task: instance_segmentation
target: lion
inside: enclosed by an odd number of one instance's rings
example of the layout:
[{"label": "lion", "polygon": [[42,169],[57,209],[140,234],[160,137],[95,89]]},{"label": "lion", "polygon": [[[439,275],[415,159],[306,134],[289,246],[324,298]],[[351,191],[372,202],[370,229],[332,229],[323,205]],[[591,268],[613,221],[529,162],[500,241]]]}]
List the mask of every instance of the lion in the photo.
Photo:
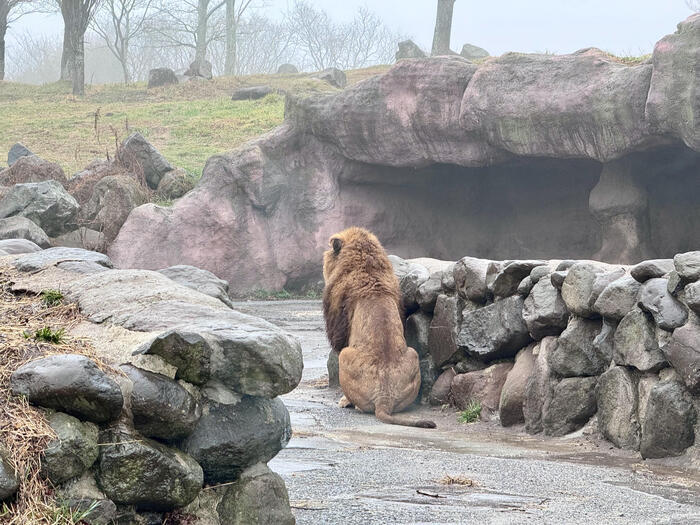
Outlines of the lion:
[{"label": "lion", "polygon": [[339,373],[340,385],[344,395],[339,404],[342,407],[353,405],[362,412],[373,412],[380,421],[391,424],[435,429],[435,422],[394,415],[408,407],[417,397],[421,383],[418,353],[406,345],[401,316],[401,299],[398,281],[385,251],[376,237],[365,229],[353,227],[332,236],[329,241],[331,248],[324,253],[323,272],[325,283],[323,305],[327,335],[333,349],[339,351]]}]

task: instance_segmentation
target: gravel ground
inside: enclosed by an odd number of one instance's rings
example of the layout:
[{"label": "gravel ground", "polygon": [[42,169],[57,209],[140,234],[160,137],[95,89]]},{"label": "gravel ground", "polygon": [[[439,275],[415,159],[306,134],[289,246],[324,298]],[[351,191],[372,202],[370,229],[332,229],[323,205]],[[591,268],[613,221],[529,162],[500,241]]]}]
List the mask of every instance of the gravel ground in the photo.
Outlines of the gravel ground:
[{"label": "gravel ground", "polygon": [[[294,438],[269,466],[284,477],[298,524],[473,523],[515,524],[524,523],[553,523],[640,524],[645,523],[700,524],[700,471],[684,467],[682,461],[653,462],[641,460],[636,454],[618,450],[597,437],[594,425],[564,439],[527,435],[521,427],[504,429],[495,423],[458,424],[455,411],[417,407],[411,412],[436,420],[438,430],[408,428],[382,424],[371,415],[336,407],[341,392],[328,389],[325,363],[329,348],[325,338],[320,302],[316,301],[237,302],[236,309],[268,319],[298,336],[304,352],[305,367],[302,385],[283,398],[291,414]],[[446,475],[460,483],[444,485]]]}]

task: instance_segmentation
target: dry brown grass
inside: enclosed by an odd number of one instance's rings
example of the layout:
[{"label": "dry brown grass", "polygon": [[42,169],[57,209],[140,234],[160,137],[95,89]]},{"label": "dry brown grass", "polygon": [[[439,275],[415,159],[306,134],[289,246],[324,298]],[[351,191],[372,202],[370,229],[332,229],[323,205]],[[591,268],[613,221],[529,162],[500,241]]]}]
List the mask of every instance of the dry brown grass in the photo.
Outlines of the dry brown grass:
[{"label": "dry brown grass", "polygon": [[58,354],[81,354],[94,360],[103,370],[109,367],[97,359],[94,349],[84,340],[66,336],[60,344],[50,344],[39,342],[25,336],[48,325],[54,330],[63,329],[67,332],[82,320],[77,307],[72,304],[61,304],[47,308],[39,295],[15,295],[11,290],[14,270],[0,262],[0,441],[9,453],[9,458],[20,479],[20,488],[14,503],[0,507],[0,523],[11,525],[42,524],[71,525],[79,521],[80,515],[62,506],[55,500],[54,488],[40,474],[42,452],[55,435],[41,410],[31,406],[24,398],[13,396],[10,390],[10,377],[13,371],[25,363],[41,357]]},{"label": "dry brown grass", "polygon": [[439,484],[446,485],[457,485],[471,487],[475,486],[477,484],[472,480],[464,476],[459,475],[459,476],[446,475],[438,481]]}]

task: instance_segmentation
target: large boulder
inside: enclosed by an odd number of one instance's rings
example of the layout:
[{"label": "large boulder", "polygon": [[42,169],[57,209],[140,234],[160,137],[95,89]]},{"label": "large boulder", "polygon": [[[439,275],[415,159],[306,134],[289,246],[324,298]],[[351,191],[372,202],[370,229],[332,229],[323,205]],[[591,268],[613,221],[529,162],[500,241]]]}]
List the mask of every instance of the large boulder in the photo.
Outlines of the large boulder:
[{"label": "large boulder", "polygon": [[54,485],[58,485],[68,480],[79,476],[91,467],[97,459],[99,454],[98,439],[99,428],[95,424],[88,422],[83,423],[76,418],[60,412],[56,412],[48,415],[48,423],[57,436],[48,445],[43,454],[42,463],[42,471]]},{"label": "large boulder", "polygon": [[30,403],[47,408],[59,410],[84,420],[100,423],[109,422],[120,415],[123,404],[122,393],[117,383],[97,367],[93,361],[81,355],[64,354],[41,358],[22,365],[11,374],[10,383],[13,395],[24,395]]},{"label": "large boulder", "polygon": [[419,288],[430,278],[430,273],[426,267],[422,265],[404,260],[394,256],[390,256],[395,275],[399,281],[399,286],[402,298],[402,302],[406,312],[412,312],[418,308],[417,296]]},{"label": "large boulder", "polygon": [[67,193],[60,183],[52,180],[43,182],[20,184],[15,185],[0,202],[0,219],[19,215],[32,220],[50,236],[56,236],[76,228],[74,220],[79,210],[79,205],[73,197]]},{"label": "large boulder", "polygon": [[0,256],[6,255],[23,254],[40,252],[41,248],[34,243],[25,239],[7,239],[5,240],[0,240]]},{"label": "large boulder", "polygon": [[426,54],[420,47],[411,40],[406,40],[398,43],[398,50],[395,56],[396,62],[406,59],[410,59],[425,58]]},{"label": "large boulder", "polygon": [[552,285],[551,280],[544,278],[537,281],[524,301],[523,317],[532,338],[538,341],[547,336],[559,335],[566,327],[569,319],[569,313],[559,291]]},{"label": "large boulder", "polygon": [[137,368],[130,365],[125,365],[121,368],[131,381],[130,409],[133,415],[134,427],[145,436],[169,441],[173,441],[187,437],[194,429],[201,414],[199,405],[192,395],[181,385],[165,376]]},{"label": "large boulder", "polygon": [[155,441],[141,437],[125,429],[117,428],[103,432],[100,437],[101,444],[97,476],[99,486],[111,500],[118,504],[133,505],[138,509],[146,510],[165,511],[187,505],[197,497],[203,485],[203,470],[192,457],[182,451],[168,447]]},{"label": "large boulder", "polygon": [[94,187],[92,195],[85,205],[80,208],[79,220],[82,225],[105,234],[107,242],[111,242],[116,236],[132,210],[148,201],[148,193],[134,177],[124,176],[108,176],[101,179]]},{"label": "large boulder", "polygon": [[289,415],[282,401],[278,399],[271,400],[252,397],[243,397],[238,403],[228,405],[211,402],[205,406],[201,417],[194,431],[182,444],[183,449],[198,461],[204,471],[204,475],[206,483],[224,483],[234,481],[248,468],[260,462],[266,462],[273,458],[288,442],[291,436],[291,429]]},{"label": "large boulder", "polygon": [[193,77],[198,77],[210,80],[213,78],[213,68],[212,63],[207,60],[202,60],[198,61],[196,60],[191,63],[188,69],[184,72],[184,76]]},{"label": "large boulder", "polygon": [[646,281],[642,286],[639,295],[639,307],[652,316],[656,325],[667,331],[671,331],[685,324],[688,318],[688,312],[686,307],[668,292],[668,279],[657,278]]},{"label": "large boulder", "polygon": [[666,359],[659,347],[654,325],[648,318],[645,313],[637,307],[620,321],[614,336],[614,361],[617,365],[634,367],[642,372],[657,371],[666,366]]},{"label": "large boulder", "polygon": [[441,367],[445,364],[455,360],[461,356],[457,342],[462,316],[462,312],[460,301],[457,297],[444,295],[439,295],[437,299],[434,314],[428,330],[428,349],[433,360],[436,366]]},{"label": "large boulder", "polygon": [[629,275],[625,275],[609,283],[596,299],[593,305],[593,310],[608,320],[619,321],[633,309],[636,305],[641,285],[638,280]]},{"label": "large boulder", "polygon": [[490,360],[505,357],[513,357],[518,351],[530,342],[530,336],[523,317],[524,300],[518,296],[512,296],[494,303],[490,305],[465,314],[457,340],[457,345],[464,348],[470,355],[485,360]]},{"label": "large boulder", "polygon": [[505,382],[502,387],[499,405],[499,417],[502,426],[509,426],[525,422],[522,405],[524,405],[527,385],[534,370],[536,358],[533,353],[535,345],[531,345],[522,350],[516,355],[515,364],[508,374]]},{"label": "large boulder", "polygon": [[464,411],[473,400],[479,402],[482,408],[481,413],[482,419],[487,419],[492,415],[498,412],[502,389],[509,373],[513,367],[513,362],[501,362],[482,370],[457,375],[451,383],[450,396],[451,403],[459,409]]},{"label": "large boulder", "polygon": [[551,401],[552,393],[555,383],[555,376],[549,365],[549,357],[557,342],[557,338],[552,336],[543,338],[533,349],[534,362],[532,371],[525,388],[523,407],[523,413],[526,431],[532,434],[542,432],[543,428],[542,417],[545,409]]},{"label": "large boulder", "polygon": [[439,375],[432,387],[428,400],[431,405],[440,406],[447,404],[450,400],[450,394],[452,383],[457,374],[453,368],[448,368]]},{"label": "large boulder", "polygon": [[82,226],[75,230],[61,235],[52,239],[52,244],[54,247],[71,248],[77,248],[94,252],[104,252],[107,246],[107,239],[103,233],[99,231]]},{"label": "large boulder", "polygon": [[495,276],[488,289],[497,297],[507,297],[515,294],[522,280],[529,276],[532,270],[536,267],[545,265],[546,261],[534,260],[523,260],[519,261],[513,261],[506,264]]},{"label": "large boulder", "polygon": [[692,320],[682,327],[675,329],[669,342],[661,348],[662,351],[667,360],[677,372],[690,393],[694,395],[700,395],[700,322],[696,316],[693,316]]},{"label": "large boulder", "polygon": [[605,272],[605,268],[600,264],[589,262],[580,262],[572,266],[568,271],[561,288],[562,297],[568,309],[572,314],[585,318],[594,317],[597,315],[590,306],[590,299],[597,276]]},{"label": "large boulder", "polygon": [[217,508],[219,519],[227,525],[273,524],[280,525],[292,525],[296,523],[290,508],[288,495],[286,487],[281,477],[272,471],[263,463],[259,463],[245,470],[241,475],[227,490]]},{"label": "large boulder", "polygon": [[630,270],[630,275],[639,282],[643,283],[650,279],[663,277],[675,269],[674,263],[672,259],[656,259],[644,261],[634,266]]},{"label": "large boulder", "polygon": [[277,70],[277,74],[288,75],[296,74],[300,72],[299,71],[298,68],[294,65],[290,63],[284,63],[279,66]]},{"label": "large boulder", "polygon": [[177,283],[218,299],[228,306],[232,308],[232,303],[228,295],[229,286],[227,282],[217,277],[209,271],[186,265],[178,265],[159,270],[159,272]]},{"label": "large boulder", "polygon": [[676,270],[681,278],[687,281],[695,281],[700,280],[700,251],[694,251],[675,255],[674,260],[674,265]]},{"label": "large boulder", "polygon": [[335,68],[328,68],[324,70],[316,73],[312,76],[329,84],[334,87],[342,89],[347,86],[347,79],[346,75],[342,70]]},{"label": "large boulder", "polygon": [[7,160],[8,167],[12,167],[20,158],[35,155],[26,146],[21,143],[15,143],[10,149],[8,153]]},{"label": "large boulder", "polygon": [[9,454],[0,444],[0,502],[4,502],[8,501],[12,498],[19,488],[19,479],[15,470],[9,460]]},{"label": "large boulder", "polygon": [[9,168],[0,172],[0,186],[11,186],[17,184],[34,183],[52,180],[64,185],[68,182],[64,172],[61,167],[57,164],[46,161],[35,155],[19,156]]},{"label": "large boulder", "polygon": [[268,85],[261,85],[259,86],[253,86],[237,88],[233,93],[231,97],[232,101],[251,100],[256,100],[261,99],[271,94],[275,93],[275,89]]},{"label": "large boulder", "polygon": [[407,346],[414,348],[421,359],[429,354],[429,337],[431,322],[431,317],[427,314],[423,312],[416,312],[406,319],[405,335]]},{"label": "large boulder", "polygon": [[616,447],[634,450],[638,450],[640,442],[640,422],[638,416],[638,389],[639,377],[633,370],[617,366],[611,368],[600,376],[596,392],[598,411],[598,427],[605,438],[612,442]]},{"label": "large boulder", "polygon": [[575,431],[584,426],[595,413],[597,408],[595,390],[597,382],[597,377],[569,377],[561,380],[554,386],[550,402],[544,407],[542,419],[545,435],[562,436]]},{"label": "large boulder", "polygon": [[51,245],[48,237],[44,231],[31,220],[22,216],[18,215],[0,219],[0,239],[25,239],[30,241],[43,248],[47,248]]},{"label": "large boulder", "polygon": [[430,275],[429,279],[420,285],[416,293],[416,301],[422,311],[429,313],[433,313],[438,296],[443,292],[442,285],[443,272],[435,272]]},{"label": "large boulder", "polygon": [[453,272],[456,288],[459,295],[464,299],[480,303],[485,302],[489,294],[486,282],[486,275],[490,261],[471,257],[465,257],[456,262]]},{"label": "large boulder", "polygon": [[112,261],[104,254],[79,248],[55,247],[43,250],[38,252],[25,255],[15,260],[14,264],[17,269],[24,272],[35,272],[53,266],[58,266],[65,262],[80,263],[94,263],[106,268],[112,268]]},{"label": "large boulder", "polygon": [[643,458],[657,458],[680,455],[695,441],[694,425],[696,420],[696,413],[689,395],[680,383],[672,381],[657,383],[651,390],[646,409],[646,415],[642,429],[642,435],[640,449]]},{"label": "large boulder", "polygon": [[603,372],[609,365],[612,356],[599,351],[600,349],[593,344],[601,329],[602,323],[598,320],[591,320],[578,317],[573,317],[564,331],[559,338],[555,350],[550,354],[549,363],[552,370],[563,377],[586,376],[595,376]]},{"label": "large boulder", "polygon": [[157,68],[149,70],[148,83],[148,89],[170,85],[177,84],[179,81],[177,76],[173,70],[168,68]]},{"label": "large boulder", "polygon": [[180,198],[193,189],[195,185],[194,179],[187,174],[187,172],[181,169],[177,169],[166,173],[161,179],[157,188],[157,195],[160,199],[169,200],[174,200]]},{"label": "large boulder", "polygon": [[490,56],[489,52],[480,47],[468,43],[463,45],[460,55],[464,58],[468,60],[482,60]]},{"label": "large boulder", "polygon": [[142,173],[148,185],[152,190],[157,188],[163,176],[174,169],[170,164],[140,133],[136,132],[129,136],[122,144],[118,155],[120,163],[137,173]]}]

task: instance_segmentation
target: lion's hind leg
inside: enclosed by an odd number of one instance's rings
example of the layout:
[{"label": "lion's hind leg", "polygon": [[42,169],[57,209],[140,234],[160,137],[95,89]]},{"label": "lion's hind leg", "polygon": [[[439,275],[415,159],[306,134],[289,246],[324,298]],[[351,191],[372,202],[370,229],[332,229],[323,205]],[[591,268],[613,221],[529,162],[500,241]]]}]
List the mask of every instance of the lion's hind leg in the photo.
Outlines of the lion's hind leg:
[{"label": "lion's hind leg", "polygon": [[341,352],[339,356],[339,382],[345,398],[358,409],[365,412],[374,412],[374,391],[371,379],[372,375],[366,363],[366,355],[354,347],[346,347]]}]

